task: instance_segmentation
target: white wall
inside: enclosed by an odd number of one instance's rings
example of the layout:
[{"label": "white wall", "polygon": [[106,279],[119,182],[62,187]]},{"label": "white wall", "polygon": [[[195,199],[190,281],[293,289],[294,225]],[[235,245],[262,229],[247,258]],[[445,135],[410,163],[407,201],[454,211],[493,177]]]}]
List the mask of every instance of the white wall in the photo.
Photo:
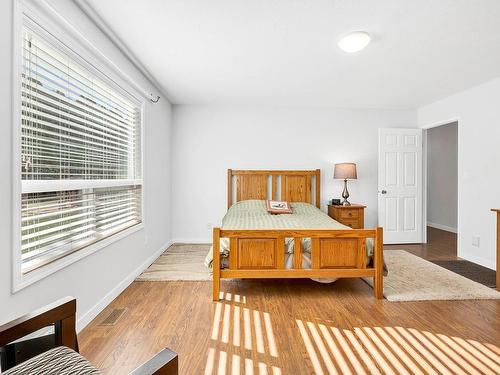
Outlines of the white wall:
[{"label": "white wall", "polygon": [[321,192],[322,208],[326,209],[327,201],[333,197],[340,198],[343,182],[333,180],[333,164],[337,162],[357,162],[359,180],[350,182],[351,202],[366,204],[366,227],[375,226],[377,222],[377,173],[378,127],[416,127],[416,111],[340,110],[317,108],[310,109],[204,106],[173,106],[173,156],[172,234],[174,241],[211,241],[211,225],[219,225],[227,207],[227,169],[307,169],[322,168]]},{"label": "white wall", "polygon": [[[12,92],[10,83],[12,72],[12,28],[12,1],[0,1],[0,47],[3,52],[0,61],[0,118],[2,122],[2,137],[0,137],[0,157],[1,169],[4,173],[0,187],[0,279],[0,323],[11,319],[64,296],[71,295],[77,298],[79,323],[80,328],[109,302],[109,298],[117,293],[131,281],[134,273],[149,265],[147,261],[164,248],[170,237],[169,213],[170,209],[170,154],[171,132],[170,122],[171,106],[163,97],[157,105],[147,103],[145,111],[145,169],[144,173],[145,185],[145,228],[31,285],[12,295],[12,259],[11,248],[13,215],[11,205],[13,199],[11,182],[12,156]],[[74,25],[82,31],[88,39],[98,46],[134,80],[153,92],[157,91],[79,10],[72,1],[58,0],[49,1]]]},{"label": "white wall", "polygon": [[456,232],[457,228],[458,194],[458,135],[457,122],[429,129],[427,132],[427,224],[437,228]]},{"label": "white wall", "polygon": [[[458,256],[490,268],[495,269],[495,217],[489,209],[500,206],[500,174],[497,169],[500,164],[500,104],[500,77],[484,84],[467,90],[421,108],[418,111],[418,122],[423,127],[440,122],[445,123],[452,119],[458,119]],[[472,246],[472,236],[480,236],[480,247]]]}]

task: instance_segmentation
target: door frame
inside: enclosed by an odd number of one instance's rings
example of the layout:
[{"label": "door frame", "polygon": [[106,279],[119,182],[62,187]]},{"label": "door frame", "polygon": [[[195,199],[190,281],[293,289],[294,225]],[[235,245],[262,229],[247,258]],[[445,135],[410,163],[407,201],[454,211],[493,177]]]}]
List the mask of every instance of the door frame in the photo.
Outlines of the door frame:
[{"label": "door frame", "polygon": [[428,130],[434,128],[456,122],[457,124],[457,151],[458,169],[457,173],[458,177],[457,182],[457,254],[460,247],[460,238],[459,234],[460,222],[460,185],[458,181],[461,175],[460,147],[461,146],[460,137],[460,117],[456,116],[445,120],[422,125],[420,127],[423,131],[422,139],[423,151],[422,161],[423,165],[422,181],[423,185],[422,214],[422,223],[423,243],[427,243],[427,203],[428,199],[427,194],[427,165],[428,147],[427,149]]}]

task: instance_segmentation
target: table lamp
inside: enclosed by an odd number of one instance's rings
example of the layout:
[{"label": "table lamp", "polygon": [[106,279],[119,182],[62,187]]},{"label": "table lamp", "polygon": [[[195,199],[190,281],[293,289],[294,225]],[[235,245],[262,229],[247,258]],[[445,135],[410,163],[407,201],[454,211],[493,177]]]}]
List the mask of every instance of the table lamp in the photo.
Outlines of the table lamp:
[{"label": "table lamp", "polygon": [[347,179],[357,179],[356,164],[354,163],[339,163],[334,165],[334,179],[344,180],[344,189],[342,195],[343,200],[341,205],[348,206],[352,205],[348,201],[349,194],[347,186]]}]

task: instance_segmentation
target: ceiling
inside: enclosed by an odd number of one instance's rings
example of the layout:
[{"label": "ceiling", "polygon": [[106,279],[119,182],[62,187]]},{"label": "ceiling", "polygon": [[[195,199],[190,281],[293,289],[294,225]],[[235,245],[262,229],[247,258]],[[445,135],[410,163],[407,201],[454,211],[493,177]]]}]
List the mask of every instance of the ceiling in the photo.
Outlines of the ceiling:
[{"label": "ceiling", "polygon": [[[88,0],[87,2],[160,84],[173,104],[224,104],[247,105],[323,106],[343,108],[413,108],[432,102],[500,75],[500,0],[209,0]],[[354,54],[343,53],[337,46],[339,36],[352,30],[365,30],[372,34],[374,41],[364,50]]]}]

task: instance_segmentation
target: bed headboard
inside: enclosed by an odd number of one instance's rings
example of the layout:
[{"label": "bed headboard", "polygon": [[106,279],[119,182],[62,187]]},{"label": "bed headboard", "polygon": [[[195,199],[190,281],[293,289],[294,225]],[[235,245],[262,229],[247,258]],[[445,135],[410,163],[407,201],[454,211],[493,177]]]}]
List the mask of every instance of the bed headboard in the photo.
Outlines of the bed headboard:
[{"label": "bed headboard", "polygon": [[228,209],[232,206],[233,202],[250,199],[258,199],[265,200],[269,199],[278,200],[284,200],[292,202],[304,202],[313,204],[313,196],[316,207],[320,208],[320,169],[312,170],[238,170],[228,169]]}]

